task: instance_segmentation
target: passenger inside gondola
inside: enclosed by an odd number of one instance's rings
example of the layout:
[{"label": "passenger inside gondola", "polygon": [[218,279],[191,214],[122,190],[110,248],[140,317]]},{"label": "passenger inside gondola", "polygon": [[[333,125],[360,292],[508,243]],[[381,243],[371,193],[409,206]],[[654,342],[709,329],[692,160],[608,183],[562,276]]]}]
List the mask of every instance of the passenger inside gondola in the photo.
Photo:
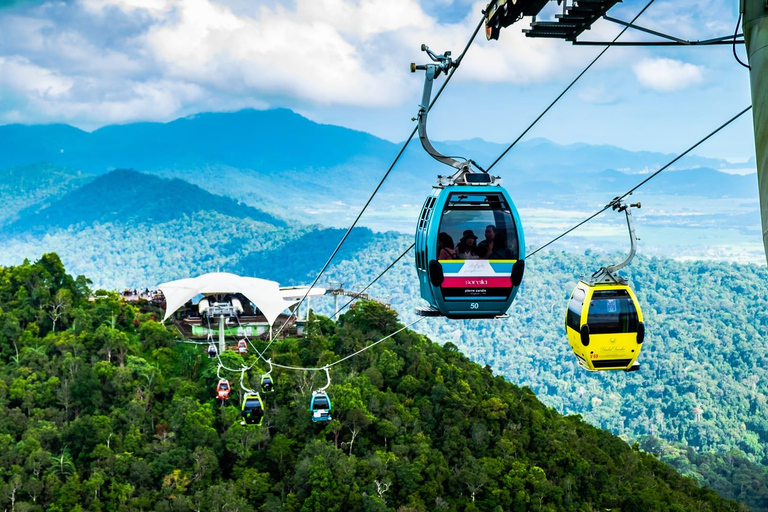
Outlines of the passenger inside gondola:
[{"label": "passenger inside gondola", "polygon": [[477,243],[478,238],[471,229],[463,230],[463,235],[459,243],[456,248],[457,254],[457,258],[460,260],[480,259]]},{"label": "passenger inside gondola", "polygon": [[496,237],[497,230],[495,225],[487,225],[485,229],[485,239],[478,244],[478,252],[482,259],[490,259],[492,254],[494,250],[494,245]]},{"label": "passenger inside gondola", "polygon": [[455,248],[453,240],[451,236],[444,232],[440,232],[438,235],[438,260],[453,260],[457,259]]},{"label": "passenger inside gondola", "polygon": [[507,236],[505,231],[499,231],[496,235],[493,243],[494,247],[488,258],[492,260],[506,260],[513,259],[513,253],[507,245]]}]

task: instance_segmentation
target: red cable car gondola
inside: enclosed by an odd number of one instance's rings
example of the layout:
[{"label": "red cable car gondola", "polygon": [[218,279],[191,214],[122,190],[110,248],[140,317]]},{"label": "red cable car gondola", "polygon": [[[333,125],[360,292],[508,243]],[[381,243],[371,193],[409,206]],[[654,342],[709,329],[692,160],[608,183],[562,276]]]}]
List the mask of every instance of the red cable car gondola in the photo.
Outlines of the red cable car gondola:
[{"label": "red cable car gondola", "polygon": [[225,379],[221,379],[218,383],[216,390],[216,398],[223,400],[228,400],[231,391],[231,387],[229,381]]}]

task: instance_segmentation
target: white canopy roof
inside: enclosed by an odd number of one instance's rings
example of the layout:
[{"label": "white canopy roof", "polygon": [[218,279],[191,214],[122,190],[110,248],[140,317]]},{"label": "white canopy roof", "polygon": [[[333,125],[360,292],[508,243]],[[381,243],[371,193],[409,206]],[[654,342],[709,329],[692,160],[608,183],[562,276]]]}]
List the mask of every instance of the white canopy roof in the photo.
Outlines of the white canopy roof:
[{"label": "white canopy roof", "polygon": [[241,293],[263,313],[271,326],[280,314],[298,300],[284,300],[277,282],[256,278],[238,276],[230,273],[209,273],[198,277],[182,279],[161,284],[157,287],[163,292],[166,300],[166,310],[164,321],[168,318],[178,309],[198,294],[208,295]]}]

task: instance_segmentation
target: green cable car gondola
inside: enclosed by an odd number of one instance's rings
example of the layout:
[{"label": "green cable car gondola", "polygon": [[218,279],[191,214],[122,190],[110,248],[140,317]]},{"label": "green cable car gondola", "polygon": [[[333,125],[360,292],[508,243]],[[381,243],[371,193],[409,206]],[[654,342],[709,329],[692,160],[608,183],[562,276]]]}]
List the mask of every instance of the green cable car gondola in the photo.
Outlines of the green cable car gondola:
[{"label": "green cable car gondola", "polygon": [[251,425],[261,426],[264,418],[264,406],[259,393],[246,393],[243,400],[241,411],[241,415],[243,418],[243,423]]},{"label": "green cable car gondola", "polygon": [[266,374],[264,375],[263,375],[261,379],[261,383],[260,383],[262,391],[266,392],[270,392],[274,391],[274,385],[270,375]]}]

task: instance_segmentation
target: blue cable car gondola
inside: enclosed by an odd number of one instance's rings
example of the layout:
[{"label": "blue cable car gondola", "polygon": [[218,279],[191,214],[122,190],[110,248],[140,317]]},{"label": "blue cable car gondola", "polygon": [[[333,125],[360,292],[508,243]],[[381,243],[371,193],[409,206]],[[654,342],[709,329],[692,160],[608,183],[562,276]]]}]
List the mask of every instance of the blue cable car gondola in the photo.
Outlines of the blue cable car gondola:
[{"label": "blue cable car gondola", "polygon": [[311,417],[313,422],[328,422],[332,420],[331,413],[332,405],[329,397],[323,390],[317,390],[319,391],[314,391],[311,400],[309,410],[312,416]]},{"label": "blue cable car gondola", "polygon": [[332,420],[331,413],[332,405],[329,397],[326,392],[326,390],[330,385],[331,382],[329,369],[327,366],[322,368],[326,372],[327,382],[325,386],[317,390],[313,391],[310,403],[309,411],[313,422],[328,422]]},{"label": "blue cable car gondola", "polygon": [[[504,314],[514,300],[523,278],[525,253],[524,236],[518,213],[508,193],[488,175],[464,173],[464,184],[454,182],[437,188],[424,204],[416,233],[416,265],[420,283],[421,297],[429,303],[430,308],[421,308],[418,312],[424,315],[440,314],[452,318],[493,318]],[[488,182],[475,183],[477,178],[491,178]]]},{"label": "blue cable car gondola", "polygon": [[[523,278],[525,253],[524,234],[518,213],[509,194],[501,185],[500,179],[487,173],[471,160],[461,160],[443,155],[433,147],[427,136],[426,125],[433,80],[442,72],[446,72],[455,65],[447,51],[444,55],[436,55],[422,44],[422,49],[438,64],[411,65],[411,70],[424,69],[426,73],[423,95],[418,117],[419,136],[423,147],[436,160],[454,168],[455,172],[451,177],[438,176],[438,183],[425,202],[420,215],[415,236],[416,264],[422,298],[428,302],[430,306],[417,308],[417,313],[427,317],[441,315],[451,318],[493,318],[505,314],[515,297]],[[482,172],[473,172],[472,165],[478,168]]]}]

